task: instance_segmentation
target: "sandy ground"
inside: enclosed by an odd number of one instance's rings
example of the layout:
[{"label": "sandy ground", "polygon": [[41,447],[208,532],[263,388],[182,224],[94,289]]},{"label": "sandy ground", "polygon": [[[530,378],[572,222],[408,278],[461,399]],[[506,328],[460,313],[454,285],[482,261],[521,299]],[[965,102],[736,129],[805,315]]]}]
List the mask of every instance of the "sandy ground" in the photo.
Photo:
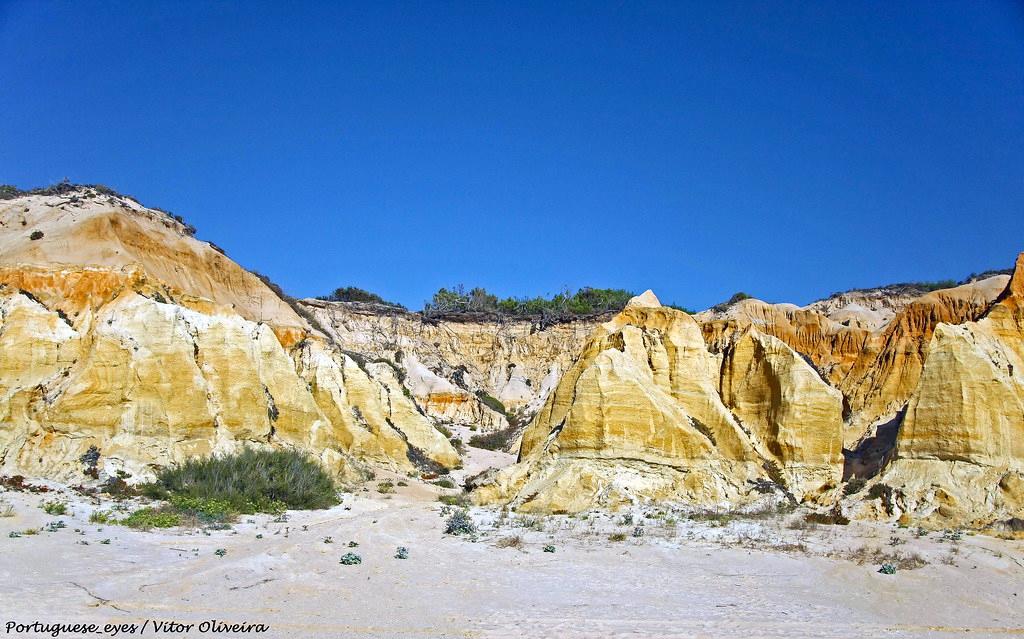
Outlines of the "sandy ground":
[{"label": "sandy ground", "polygon": [[[14,507],[14,515],[0,520],[0,622],[136,623],[142,636],[385,637],[834,637],[1003,636],[1024,634],[1024,542],[965,534],[959,541],[880,524],[803,527],[798,515],[724,521],[690,520],[671,510],[648,508],[626,513],[532,518],[473,508],[480,533],[474,537],[446,535],[436,488],[411,480],[391,497],[376,493],[376,482],[345,496],[343,504],[327,511],[290,512],[286,522],[267,516],[244,517],[229,531],[143,531],[88,523],[96,504],[67,490],[45,495],[9,492],[0,496]],[[198,623],[209,619],[269,625],[265,633],[200,633]],[[924,565],[885,576],[877,572],[881,555],[895,555]],[[153,621],[196,623],[190,632],[154,633]],[[56,497],[69,502],[68,514],[48,516],[39,506]],[[362,556],[361,565],[341,565],[339,558],[349,550]],[[47,533],[45,524],[59,520],[67,526]],[[394,558],[398,545],[409,548],[408,559]],[[38,534],[8,537],[29,528],[42,528]],[[49,636],[11,631],[4,636]]]}]

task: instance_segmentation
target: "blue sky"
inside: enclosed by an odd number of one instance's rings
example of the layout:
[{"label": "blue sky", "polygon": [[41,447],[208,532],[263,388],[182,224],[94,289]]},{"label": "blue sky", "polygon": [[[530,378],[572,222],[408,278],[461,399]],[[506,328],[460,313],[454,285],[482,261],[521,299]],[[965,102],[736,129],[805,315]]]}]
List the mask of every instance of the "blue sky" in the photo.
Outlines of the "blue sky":
[{"label": "blue sky", "polygon": [[805,303],[839,289],[905,280],[957,278],[985,268],[1009,266],[1024,246],[1024,8],[1017,2],[741,2],[309,3],[301,5],[158,2],[0,2],[0,182],[32,187],[62,180],[102,183],[184,216],[243,265],[267,273],[293,295],[315,295],[345,284],[362,286],[417,308],[441,285],[482,285],[502,295],[539,294],[585,285],[653,289],[666,301],[703,308],[741,289],[766,300]]}]

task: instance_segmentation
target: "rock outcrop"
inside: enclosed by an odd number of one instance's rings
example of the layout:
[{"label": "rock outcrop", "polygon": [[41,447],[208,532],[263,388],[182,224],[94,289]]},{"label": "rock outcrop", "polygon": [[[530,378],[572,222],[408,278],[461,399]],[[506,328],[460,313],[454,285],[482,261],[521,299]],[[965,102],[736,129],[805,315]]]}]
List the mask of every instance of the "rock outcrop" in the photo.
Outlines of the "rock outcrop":
[{"label": "rock outcrop", "polygon": [[[706,311],[697,315],[710,348],[715,352],[722,351],[749,327],[777,337],[810,360],[826,380],[844,394],[844,445],[851,450],[877,434],[877,427],[893,420],[906,405],[917,384],[926,358],[931,334],[940,323],[956,324],[977,319],[983,315],[1008,282],[1009,276],[997,275],[983,280],[914,297],[901,294],[891,301],[874,294],[866,300],[856,297],[845,306],[837,306],[843,295],[800,308],[790,304],[770,304],[754,299],[744,300],[721,312]],[[859,321],[842,323],[833,319],[856,311],[850,307],[868,308],[872,315]]]},{"label": "rock outcrop", "polygon": [[536,412],[579,353],[587,337],[599,321],[593,318],[544,325],[538,320],[498,318],[435,319],[393,308],[367,304],[330,302],[308,299],[301,301],[332,339],[344,349],[372,361],[388,361],[402,372],[404,383],[425,413],[440,422],[475,426],[482,431],[500,430],[509,426],[509,419],[522,423]]},{"label": "rock outcrop", "polygon": [[1014,275],[999,301],[978,321],[958,325],[938,324],[930,338],[927,357],[898,432],[893,460],[879,481],[894,490],[889,507],[919,520],[934,517],[975,525],[1012,517],[1024,517],[1024,254],[1020,254]]},{"label": "rock outcrop", "polygon": [[[817,373],[784,343],[751,330],[727,356],[730,373],[723,383],[720,361],[707,350],[698,324],[684,312],[661,306],[650,292],[633,300],[620,314],[594,331],[574,366],[567,372],[524,433],[519,463],[478,480],[474,497],[480,503],[507,503],[526,511],[573,512],[600,505],[612,506],[637,500],[676,500],[705,505],[749,500],[758,494],[753,487],[776,481],[801,498],[837,485],[841,472],[841,397],[818,378]],[[808,390],[808,409],[781,406],[796,389]],[[728,388],[727,399],[744,415],[739,421],[719,393],[722,383]],[[782,393],[774,393],[772,385],[782,383]]]},{"label": "rock outcrop", "polygon": [[[460,464],[456,451],[398,388],[383,381],[316,335],[289,306],[252,275],[185,233],[178,222],[123,197],[111,202],[82,191],[68,197],[34,196],[5,201],[0,207],[0,385],[0,469],[71,480],[82,475],[78,458],[91,446],[99,447],[106,471],[125,470],[142,479],[153,470],[189,457],[251,445],[288,446],[306,450],[342,475],[354,476],[367,463],[404,471],[413,470],[413,460],[450,467]],[[40,240],[20,238],[34,229],[44,229]],[[41,248],[21,246],[50,238]]]},{"label": "rock outcrop", "polygon": [[[840,504],[854,515],[977,525],[1024,515],[1024,253],[1013,272],[923,294],[911,285],[839,294],[804,307],[747,299],[693,316],[662,306],[650,291],[636,297],[617,315],[556,322],[471,316],[437,318],[380,305],[291,300],[193,234],[180,219],[100,188],[69,187],[0,201],[0,470],[69,479],[80,477],[79,456],[96,445],[106,472],[125,470],[140,478],[185,458],[251,445],[293,447],[307,451],[342,476],[358,476],[367,464],[399,471],[460,466],[459,454],[434,424],[461,424],[483,432],[522,427],[518,463],[474,479],[476,502],[509,504],[526,511],[567,512],[644,500],[674,500],[698,505],[743,504],[769,492],[820,505]],[[870,498],[837,490],[841,481],[854,476],[871,481]]]},{"label": "rock outcrop", "polygon": [[104,267],[110,271],[118,271],[126,267],[135,267],[154,281],[195,297],[207,299],[232,308],[245,320],[269,323],[287,347],[300,339],[308,328],[305,322],[255,275],[236,264],[212,243],[197,240],[192,229],[181,220],[159,210],[146,208],[131,198],[88,187],[69,188],[63,194],[50,196],[26,196],[0,202],[0,265],[56,265]]}]

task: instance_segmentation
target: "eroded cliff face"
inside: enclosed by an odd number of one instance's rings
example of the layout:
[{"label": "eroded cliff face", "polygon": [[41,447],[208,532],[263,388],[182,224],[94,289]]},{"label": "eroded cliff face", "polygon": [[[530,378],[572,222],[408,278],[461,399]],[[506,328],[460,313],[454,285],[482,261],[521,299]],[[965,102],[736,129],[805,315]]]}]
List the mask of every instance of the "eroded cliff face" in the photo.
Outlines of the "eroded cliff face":
[{"label": "eroded cliff face", "polygon": [[[845,306],[837,306],[845,298],[841,296],[801,308],[788,304],[769,304],[753,299],[743,301],[720,313],[707,311],[697,315],[710,348],[717,352],[723,350],[750,326],[776,337],[810,360],[828,382],[842,392],[845,402],[844,445],[851,450],[876,434],[877,427],[895,419],[908,402],[917,384],[928,353],[932,333],[940,323],[958,324],[980,318],[1007,284],[1009,276],[999,275],[987,279],[914,297],[900,296],[892,300],[874,295],[869,297],[874,307],[868,307],[866,299],[854,298]],[[849,321],[850,315],[859,315],[861,320]],[[832,317],[848,319],[842,324]]]},{"label": "eroded cliff face", "polygon": [[[817,373],[784,343],[751,329],[726,356],[727,377],[720,376],[724,364],[707,350],[698,324],[685,313],[661,306],[650,292],[633,300],[621,314],[595,330],[575,365],[567,372],[524,433],[519,463],[480,479],[474,495],[479,503],[504,503],[526,511],[573,512],[597,506],[613,506],[637,500],[672,500],[707,505],[756,499],[755,483],[779,480],[800,499],[836,486],[841,476],[841,396],[818,377]],[[791,393],[800,392],[805,407],[785,406]],[[729,392],[719,394],[723,383]]]},{"label": "eroded cliff face", "polygon": [[144,207],[131,198],[99,192],[94,188],[82,187],[65,194],[49,196],[35,195],[0,201],[0,265],[31,265],[48,267],[58,265],[103,267],[115,272],[131,265],[160,285],[172,287],[187,295],[214,301],[232,308],[244,319],[268,323],[288,347],[301,338],[309,327],[298,315],[257,277],[234,262],[208,242],[200,241],[190,235],[185,224],[166,213]]},{"label": "eroded cliff face", "polygon": [[[739,506],[757,496],[750,489],[772,483],[796,499],[824,506],[839,505],[851,515],[941,525],[983,526],[1024,513],[1024,253],[1012,278],[1000,276],[900,301],[888,322],[872,329],[842,325],[814,310],[747,300],[723,314],[704,313],[701,326],[683,313],[659,307],[650,294],[634,300],[618,317],[596,329],[577,360],[524,433],[519,463],[475,480],[477,502],[507,504],[526,511],[565,512],[646,500]],[[882,439],[871,427],[887,421],[885,435],[895,441],[882,445],[871,465],[843,446]],[[838,489],[844,467],[848,476],[873,477],[872,488],[847,497]]]},{"label": "eroded cliff face", "polygon": [[[81,189],[58,196],[28,196],[0,202],[0,470],[72,479],[80,475],[79,456],[94,444],[108,473],[122,468],[143,479],[158,466],[246,445],[295,447],[307,451],[343,476],[357,476],[367,464],[407,472],[417,465],[457,467],[460,456],[434,423],[461,423],[483,432],[528,424],[517,446],[519,463],[476,479],[475,500],[543,512],[568,512],[641,500],[674,500],[700,505],[743,504],[768,491],[821,506],[839,503],[853,515],[973,525],[1024,514],[1024,254],[1013,277],[997,276],[922,295],[872,291],[839,295],[804,307],[749,300],[694,316],[661,306],[650,291],[635,299],[618,316],[545,325],[532,321],[431,318],[377,306],[306,301],[295,308],[209,244],[192,238],[180,221],[120,196]],[[852,476],[870,478],[883,498],[843,497],[839,482]]]},{"label": "eroded cliff face", "polygon": [[981,320],[960,325],[938,324],[930,338],[927,357],[898,432],[894,458],[878,481],[894,489],[886,505],[889,510],[919,520],[936,519],[960,521],[975,526],[997,519],[1024,517],[1024,254],[1019,255],[1013,278],[1000,299]]},{"label": "eroded cliff face", "polygon": [[[0,209],[0,244],[5,250],[0,260],[0,467],[7,473],[19,472],[70,480],[82,476],[78,459],[91,445],[99,448],[105,470],[125,470],[142,479],[155,469],[194,456],[251,445],[296,447],[307,451],[343,476],[355,476],[366,463],[410,472],[412,456],[451,468],[460,463],[456,451],[398,388],[333,348],[258,280],[218,254],[199,273],[195,255],[206,255],[201,243],[184,234],[165,238],[170,248],[151,245],[152,238],[176,232],[163,214],[118,200],[113,205],[90,198],[66,210],[53,198],[31,197],[6,201]],[[41,227],[51,243],[45,250],[22,249],[19,235]],[[262,299],[274,312],[273,321],[255,321],[239,312],[253,313]],[[103,228],[133,228],[131,234],[93,237],[99,219]],[[153,275],[180,273],[169,281]]]},{"label": "eroded cliff face", "polygon": [[401,372],[403,382],[424,412],[440,422],[471,425],[485,432],[508,428],[510,420],[523,422],[535,413],[580,352],[587,337],[599,321],[594,319],[565,322],[544,326],[531,320],[433,320],[417,314],[372,305],[303,300],[302,304],[310,310],[324,329],[340,347],[372,361],[388,362]]}]

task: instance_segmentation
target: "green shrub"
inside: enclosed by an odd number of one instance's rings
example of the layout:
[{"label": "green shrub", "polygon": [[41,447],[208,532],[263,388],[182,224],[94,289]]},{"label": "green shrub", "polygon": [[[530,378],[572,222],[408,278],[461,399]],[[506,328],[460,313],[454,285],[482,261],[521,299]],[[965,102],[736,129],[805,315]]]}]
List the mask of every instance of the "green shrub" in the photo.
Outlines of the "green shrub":
[{"label": "green shrub", "polygon": [[434,486],[435,485],[442,488],[450,489],[454,489],[457,485],[450,479],[446,478],[442,478],[434,482]]},{"label": "green shrub", "polygon": [[832,511],[825,513],[808,513],[805,517],[806,522],[815,524],[834,525],[848,525],[850,522],[849,518],[842,514],[838,508],[834,508]]},{"label": "green shrub", "polygon": [[42,231],[36,230],[30,234],[30,240],[34,240],[33,241],[41,239],[44,237],[44,233]]},{"label": "green shrub", "polygon": [[539,316],[570,319],[575,316],[590,315],[622,310],[635,293],[622,289],[606,289],[583,287],[574,292],[566,289],[550,297],[510,297],[501,299],[478,286],[467,291],[464,286],[459,285],[450,289],[444,288],[438,290],[424,306],[423,312],[427,315],[443,315],[449,313],[487,313],[516,316]]},{"label": "green shrub", "polygon": [[[234,520],[240,511],[231,503],[223,500],[212,499],[178,494],[170,496],[170,505],[179,513],[185,516],[194,517],[204,524],[215,523],[222,523]],[[258,512],[280,513],[286,509],[281,502],[266,502]]]},{"label": "green shrub", "polygon": [[477,532],[477,528],[467,510],[463,509],[459,509],[450,515],[445,524],[445,534],[458,535],[468,534],[473,534]]},{"label": "green shrub", "polygon": [[506,408],[502,402],[488,393],[482,390],[478,390],[476,394],[480,401],[492,410],[503,415],[507,414]]},{"label": "green shrub", "polygon": [[136,489],[137,494],[151,499],[162,500],[169,500],[170,494],[166,488],[159,482],[149,482],[137,486]]},{"label": "green shrub", "polygon": [[355,553],[349,552],[342,556],[339,563],[346,565],[356,565],[361,564],[361,557]]},{"label": "green shrub", "polygon": [[866,480],[854,477],[849,480],[844,487],[844,495],[849,496],[853,495],[862,490],[866,483]]},{"label": "green shrub", "polygon": [[100,458],[100,451],[95,445],[91,445],[88,449],[86,453],[82,454],[79,458],[80,463],[84,465],[83,472],[84,474],[95,479],[98,478],[98,462]]},{"label": "green shrub", "polygon": [[402,546],[398,546],[396,550],[394,557],[397,559],[407,559],[409,555],[409,552],[407,548]]},{"label": "green shrub", "polygon": [[188,460],[184,464],[160,471],[157,482],[178,501],[179,506],[203,514],[219,516],[229,511],[246,514],[260,512],[279,513],[286,509],[312,509],[327,508],[338,503],[335,487],[331,478],[321,467],[299,452],[290,450],[259,450],[248,448],[236,454]]},{"label": "green shrub", "polygon": [[349,286],[336,289],[329,295],[317,298],[325,301],[344,302],[353,302],[372,303],[384,305],[404,310],[404,306],[400,304],[386,300],[379,295],[357,287]]},{"label": "green shrub", "polygon": [[892,494],[892,488],[884,483],[878,483],[871,487],[868,492],[868,498],[873,499],[882,499],[888,501]]},{"label": "green shrub", "polygon": [[118,523],[130,527],[145,530],[152,528],[168,528],[177,526],[181,524],[181,515],[173,510],[164,508],[158,509],[146,507],[136,511]]},{"label": "green shrub", "polygon": [[112,514],[108,511],[96,510],[91,513],[89,517],[89,522],[94,523],[102,524],[115,523],[115,519]]},{"label": "green shrub", "polygon": [[67,506],[65,503],[57,501],[48,501],[43,504],[42,508],[47,514],[54,515],[62,515],[67,513]]},{"label": "green shrub", "polygon": [[722,312],[739,302],[747,299],[751,299],[752,296],[744,292],[737,292],[730,297],[727,301],[716,305],[712,307],[712,310],[718,312]]},{"label": "green shrub", "polygon": [[459,494],[455,495],[441,495],[438,497],[438,501],[443,504],[450,506],[466,507],[470,504],[468,497],[464,494]]},{"label": "green shrub", "polygon": [[554,553],[557,551],[556,550],[555,546],[551,545],[545,545],[543,548],[543,552],[550,553]]},{"label": "green shrub", "polygon": [[518,434],[518,429],[513,425],[504,429],[485,434],[475,435],[470,438],[468,444],[473,447],[488,450],[506,450],[515,439]]},{"label": "green shrub", "polygon": [[626,540],[628,536],[624,533],[620,532],[618,533],[614,533],[609,536],[609,541],[614,542],[621,542]]}]

